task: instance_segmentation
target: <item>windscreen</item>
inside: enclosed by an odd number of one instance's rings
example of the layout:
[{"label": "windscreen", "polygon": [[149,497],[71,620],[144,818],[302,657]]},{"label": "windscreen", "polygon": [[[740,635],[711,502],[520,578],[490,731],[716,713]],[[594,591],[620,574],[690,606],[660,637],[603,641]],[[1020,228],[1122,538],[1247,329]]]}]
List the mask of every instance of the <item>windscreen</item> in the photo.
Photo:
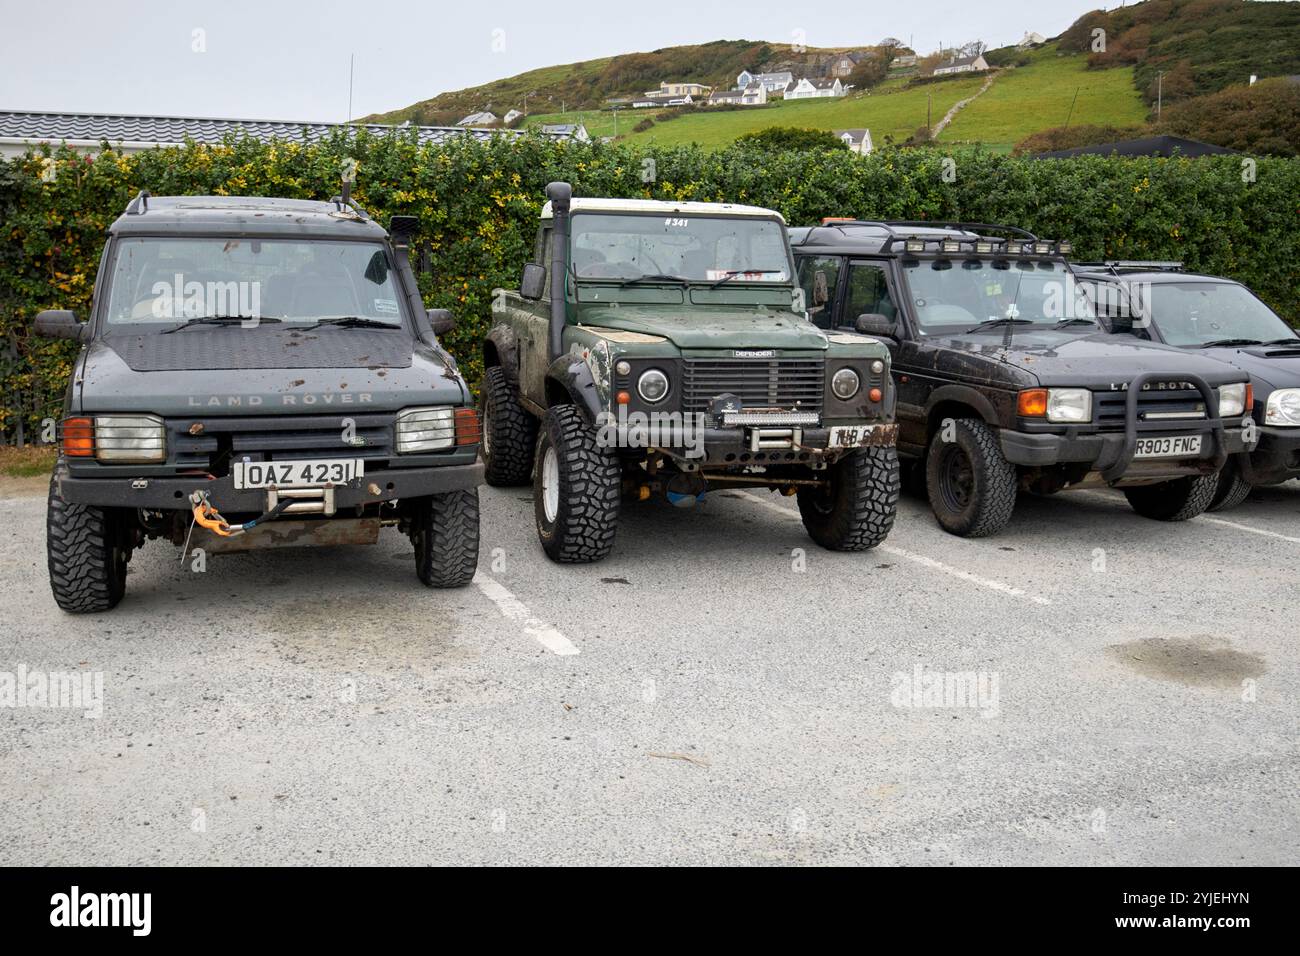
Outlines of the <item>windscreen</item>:
[{"label": "windscreen", "polygon": [[1147,290],[1151,303],[1151,318],[1167,343],[1180,346],[1192,346],[1227,340],[1264,343],[1291,337],[1295,334],[1285,322],[1245,288],[1231,283],[1181,282],[1167,283],[1151,283]]},{"label": "windscreen", "polygon": [[1083,331],[1098,328],[1090,300],[1062,262],[1018,260],[915,260],[904,264],[918,322],[923,332],[966,330],[987,323],[991,325],[1000,320],[1014,320],[1017,327],[1029,328],[1035,326],[1053,328],[1067,323]]},{"label": "windscreen", "polygon": [[784,231],[778,222],[769,219],[585,213],[572,216],[571,264],[579,279],[635,279],[644,276],[663,276],[704,283],[728,279],[734,282],[779,283],[790,281],[790,265]]},{"label": "windscreen", "polygon": [[146,237],[118,240],[111,276],[106,320],[111,326],[170,327],[178,321],[208,318],[274,319],[283,322],[314,322],[326,318],[355,316],[397,326],[402,325],[398,289],[385,248],[376,243],[267,239],[178,239]]}]

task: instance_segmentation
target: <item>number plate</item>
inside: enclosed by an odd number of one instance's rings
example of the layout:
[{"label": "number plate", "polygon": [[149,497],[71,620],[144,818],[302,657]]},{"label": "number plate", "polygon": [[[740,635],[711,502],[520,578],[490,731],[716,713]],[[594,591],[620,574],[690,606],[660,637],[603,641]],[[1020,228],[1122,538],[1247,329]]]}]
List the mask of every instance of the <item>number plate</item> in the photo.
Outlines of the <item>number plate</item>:
[{"label": "number plate", "polygon": [[835,426],[830,428],[827,445],[830,448],[842,448],[861,447],[880,443],[877,433],[879,426],[869,425],[859,426]]},{"label": "number plate", "polygon": [[341,484],[364,475],[364,459],[335,459],[331,460],[310,460],[263,462],[247,462],[239,461],[234,463],[233,474],[235,488],[240,490],[265,488],[274,485],[278,487],[318,487],[328,484]]},{"label": "number plate", "polygon": [[1190,435],[1188,436],[1168,436],[1137,439],[1135,458],[1175,458],[1197,456],[1201,452],[1202,435]]}]

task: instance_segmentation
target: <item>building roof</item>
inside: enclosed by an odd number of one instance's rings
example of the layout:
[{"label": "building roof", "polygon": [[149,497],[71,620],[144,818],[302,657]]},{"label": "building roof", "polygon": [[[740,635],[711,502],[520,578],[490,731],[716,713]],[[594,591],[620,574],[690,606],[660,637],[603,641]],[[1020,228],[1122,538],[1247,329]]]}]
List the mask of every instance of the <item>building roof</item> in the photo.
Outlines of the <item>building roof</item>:
[{"label": "building roof", "polygon": [[154,116],[127,114],[104,114],[0,110],[0,140],[27,142],[67,142],[72,145],[97,145],[103,142],[137,146],[182,145],[186,139],[201,143],[219,143],[229,136],[259,139],[315,142],[342,130],[362,130],[380,136],[396,131],[415,130],[420,143],[436,143],[451,138],[469,135],[479,139],[486,139],[498,131],[459,128],[403,125],[318,123],[313,122]]},{"label": "building roof", "polygon": [[839,82],[838,78],[805,78],[814,88],[821,89],[827,89],[832,88]]},{"label": "building roof", "polygon": [[[712,215],[774,218],[784,223],[783,217],[775,211],[767,208],[739,204],[686,201],[679,202],[660,200],[608,198],[572,198],[570,209],[571,213],[590,212],[655,213],[653,214],[682,213],[689,215]],[[542,210],[540,218],[547,219],[552,217],[552,204],[548,200]]]},{"label": "building roof", "polygon": [[838,137],[842,137],[846,135],[850,136],[855,143],[860,143],[865,139],[869,132],[867,128],[856,128],[854,129],[846,129],[834,130],[833,134]]},{"label": "building roof", "polygon": [[970,56],[955,58],[941,65],[937,69],[949,68],[975,64],[977,60],[982,59],[982,53]]},{"label": "building roof", "polygon": [[1130,157],[1148,156],[1193,158],[1206,155],[1234,154],[1235,151],[1222,147],[1176,136],[1162,135],[1124,141],[1086,146],[1037,154],[1033,157],[1038,159],[1067,158],[1083,155],[1116,155]]}]

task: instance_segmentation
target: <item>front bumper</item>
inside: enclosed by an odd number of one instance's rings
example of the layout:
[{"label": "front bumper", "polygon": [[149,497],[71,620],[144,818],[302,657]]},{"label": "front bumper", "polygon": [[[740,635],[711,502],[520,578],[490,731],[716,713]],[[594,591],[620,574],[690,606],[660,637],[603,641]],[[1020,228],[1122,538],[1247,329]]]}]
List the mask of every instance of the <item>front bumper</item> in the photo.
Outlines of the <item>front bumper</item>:
[{"label": "front bumper", "polygon": [[[267,505],[267,489],[236,489],[230,476],[210,479],[198,475],[137,478],[115,477],[75,477],[65,474],[58,480],[58,493],[69,503],[107,507],[143,508],[153,510],[190,510],[189,495],[196,490],[205,491],[214,505],[225,514],[262,513]],[[338,511],[391,500],[419,497],[473,488],[483,482],[483,465],[478,461],[461,464],[379,470],[334,488],[334,502]]]},{"label": "front bumper", "polygon": [[1254,485],[1276,484],[1300,476],[1300,428],[1281,428],[1274,426],[1257,426],[1258,441],[1255,448],[1237,458],[1244,479]]},{"label": "front bumper", "polygon": [[[1133,459],[1124,432],[1068,432],[1064,434],[1026,433],[1002,428],[1000,435],[1003,454],[1011,463],[1032,467],[1043,467],[1061,464],[1085,464],[1089,470],[1103,473],[1108,481],[1171,478],[1212,473],[1222,466],[1223,454],[1216,453],[1212,431],[1204,431],[1199,457],[1167,459]],[[1224,454],[1240,453],[1244,448],[1241,428],[1223,429]]]},{"label": "front bumper", "polygon": [[[658,451],[680,461],[702,467],[729,467],[742,464],[767,463],[811,464],[820,462],[831,463],[860,448],[894,446],[897,439],[897,425],[893,423],[837,423],[833,425],[807,426],[765,425],[709,426],[697,429],[669,428],[646,434],[631,428],[620,427],[601,436],[602,443],[611,443],[620,451]],[[858,429],[854,445],[830,446],[832,427]]]}]

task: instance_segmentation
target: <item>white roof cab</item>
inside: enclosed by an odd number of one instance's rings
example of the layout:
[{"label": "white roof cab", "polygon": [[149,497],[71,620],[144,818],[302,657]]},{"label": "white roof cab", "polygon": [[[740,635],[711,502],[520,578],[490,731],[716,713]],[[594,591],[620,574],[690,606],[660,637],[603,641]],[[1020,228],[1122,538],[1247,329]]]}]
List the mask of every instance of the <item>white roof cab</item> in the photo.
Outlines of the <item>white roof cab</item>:
[{"label": "white roof cab", "polygon": [[[572,198],[569,214],[588,212],[643,213],[699,215],[724,215],[764,217],[774,218],[783,223],[784,219],[778,212],[766,208],[739,204],[686,201],[679,202],[642,199],[594,198]],[[543,220],[553,218],[552,203],[547,200],[540,214]]]}]

